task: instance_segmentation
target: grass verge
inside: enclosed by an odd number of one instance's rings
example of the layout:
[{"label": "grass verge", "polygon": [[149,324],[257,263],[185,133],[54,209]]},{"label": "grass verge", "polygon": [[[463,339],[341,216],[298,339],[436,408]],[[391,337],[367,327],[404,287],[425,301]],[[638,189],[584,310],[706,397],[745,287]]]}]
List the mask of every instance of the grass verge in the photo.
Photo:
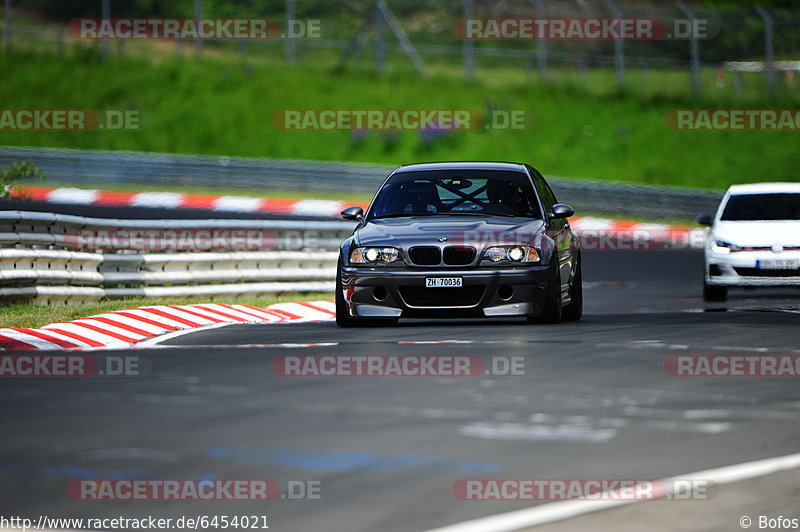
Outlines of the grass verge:
[{"label": "grass verge", "polygon": [[[214,53],[195,58],[117,56],[106,62],[88,49],[69,51],[62,55],[23,51],[0,55],[0,70],[15,73],[0,84],[0,98],[8,109],[64,109],[139,110],[140,129],[117,131],[0,131],[0,144],[236,156],[374,162],[394,165],[428,160],[513,160],[530,162],[545,174],[623,181],[722,189],[733,183],[769,180],[797,180],[800,153],[796,148],[796,131],[709,131],[679,132],[668,129],[663,120],[669,110],[688,108],[794,108],[800,101],[799,91],[785,87],[772,102],[746,90],[738,99],[727,88],[715,88],[713,68],[702,71],[703,98],[692,99],[686,72],[649,71],[646,86],[632,74],[625,90],[615,88],[613,69],[600,68],[548,83],[524,74],[524,69],[484,68],[471,83],[464,83],[458,67],[431,69],[431,75],[423,79],[398,62],[381,77],[365,67],[335,74],[329,62],[316,57],[289,67],[281,61]],[[289,109],[464,109],[485,112],[487,108],[525,111],[530,119],[524,129],[480,130],[440,134],[428,132],[285,131],[271,122],[278,112]],[[347,183],[340,184],[346,195]]]}]

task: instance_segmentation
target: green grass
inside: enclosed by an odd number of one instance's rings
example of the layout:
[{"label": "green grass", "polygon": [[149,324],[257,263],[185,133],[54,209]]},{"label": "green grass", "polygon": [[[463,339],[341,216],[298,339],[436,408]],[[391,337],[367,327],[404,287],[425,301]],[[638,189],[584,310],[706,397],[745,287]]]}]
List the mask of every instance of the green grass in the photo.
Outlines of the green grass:
[{"label": "green grass", "polygon": [[[93,303],[73,303],[61,306],[44,306],[32,304],[16,304],[2,307],[2,319],[0,326],[5,327],[13,327],[36,328],[53,323],[64,322],[103,313],[146,306],[161,305],[179,305],[198,304],[197,299],[187,298],[131,298],[122,300],[104,301]],[[275,303],[297,301],[333,300],[333,293],[312,293],[310,294],[285,294],[278,297],[228,300],[224,299],[214,299],[215,302],[245,304],[263,308]]]},{"label": "green grass", "polygon": [[[401,60],[393,61],[385,76],[376,76],[369,65],[356,65],[345,73],[332,74],[332,54],[311,49],[297,66],[287,67],[274,53],[242,57],[213,48],[201,58],[176,58],[166,52],[139,59],[131,45],[130,55],[103,62],[89,48],[72,48],[62,57],[26,52],[0,56],[0,68],[8,74],[0,86],[3,108],[55,108],[136,109],[142,114],[140,131],[26,132],[0,132],[0,144],[241,156],[374,162],[392,165],[427,160],[481,159],[526,161],[550,175],[721,189],[732,183],[765,180],[796,180],[800,154],[796,148],[797,132],[675,132],[664,126],[663,117],[669,109],[731,107],[798,107],[799,91],[783,88],[774,102],[761,100],[761,76],[745,76],[740,100],[735,100],[730,87],[716,88],[713,71],[703,71],[704,99],[695,102],[690,96],[687,73],[630,70],[625,90],[617,90],[611,69],[591,70],[583,77],[571,71],[555,71],[549,85],[529,75],[518,65],[480,65],[474,82],[464,84],[459,63],[430,64],[431,76],[421,79]],[[432,108],[485,110],[489,103],[504,110],[527,110],[534,121],[527,130],[457,132],[426,143],[418,132],[403,132],[393,135],[372,132],[363,137],[344,131],[282,131],[270,124],[274,112],[284,109],[339,109]],[[347,196],[347,183],[342,183],[342,193]]]}]

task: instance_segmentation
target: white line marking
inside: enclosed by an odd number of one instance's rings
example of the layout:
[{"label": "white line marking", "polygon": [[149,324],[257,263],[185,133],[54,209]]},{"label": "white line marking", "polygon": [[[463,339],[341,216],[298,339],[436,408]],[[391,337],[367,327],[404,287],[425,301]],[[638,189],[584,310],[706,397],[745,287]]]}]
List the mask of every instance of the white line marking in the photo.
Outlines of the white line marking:
[{"label": "white line marking", "polygon": [[[601,501],[565,501],[546,504],[527,509],[514,511],[429,530],[428,532],[512,532],[531,527],[563,520],[620,506],[644,501],[648,499],[634,500]],[[694,480],[709,481],[719,484],[731,483],[746,480],[800,467],[800,453],[738,464],[671,477],[662,480],[665,486],[671,486],[677,480]]]}]

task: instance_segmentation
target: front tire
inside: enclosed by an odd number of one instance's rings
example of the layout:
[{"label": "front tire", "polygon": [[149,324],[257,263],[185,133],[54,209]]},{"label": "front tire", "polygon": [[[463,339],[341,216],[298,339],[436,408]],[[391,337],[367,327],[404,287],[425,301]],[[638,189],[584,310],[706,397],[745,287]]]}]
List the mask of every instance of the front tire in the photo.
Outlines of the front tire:
[{"label": "front tire", "polygon": [[556,324],[562,322],[562,310],[561,287],[557,254],[554,252],[551,262],[550,273],[547,286],[543,311],[542,316],[535,316],[527,318],[528,323],[541,324]]},{"label": "front tire", "polygon": [[582,318],[583,308],[582,273],[582,260],[579,255],[575,273],[573,277],[573,281],[570,287],[570,302],[562,311],[562,321],[577,321]]},{"label": "front tire", "polygon": [[349,315],[349,310],[344,298],[341,276],[341,260],[337,266],[337,270],[335,286],[335,300],[336,324],[340,327],[347,328],[356,326],[355,319]]},{"label": "front tire", "polygon": [[703,290],[703,299],[706,301],[724,301],[727,299],[728,291],[728,287],[720,286],[710,285],[704,281]]}]

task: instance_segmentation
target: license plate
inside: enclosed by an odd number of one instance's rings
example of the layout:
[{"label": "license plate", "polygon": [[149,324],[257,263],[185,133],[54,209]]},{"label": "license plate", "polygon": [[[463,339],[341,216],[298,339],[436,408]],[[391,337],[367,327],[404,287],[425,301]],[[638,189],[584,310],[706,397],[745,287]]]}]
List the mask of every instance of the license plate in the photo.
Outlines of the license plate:
[{"label": "license plate", "polygon": [[800,268],[800,260],[796,259],[774,259],[770,260],[758,260],[756,263],[756,268],[763,270],[783,270],[796,269]]},{"label": "license plate", "polygon": [[458,277],[442,277],[438,278],[426,278],[426,288],[449,288],[462,287],[462,278]]}]

